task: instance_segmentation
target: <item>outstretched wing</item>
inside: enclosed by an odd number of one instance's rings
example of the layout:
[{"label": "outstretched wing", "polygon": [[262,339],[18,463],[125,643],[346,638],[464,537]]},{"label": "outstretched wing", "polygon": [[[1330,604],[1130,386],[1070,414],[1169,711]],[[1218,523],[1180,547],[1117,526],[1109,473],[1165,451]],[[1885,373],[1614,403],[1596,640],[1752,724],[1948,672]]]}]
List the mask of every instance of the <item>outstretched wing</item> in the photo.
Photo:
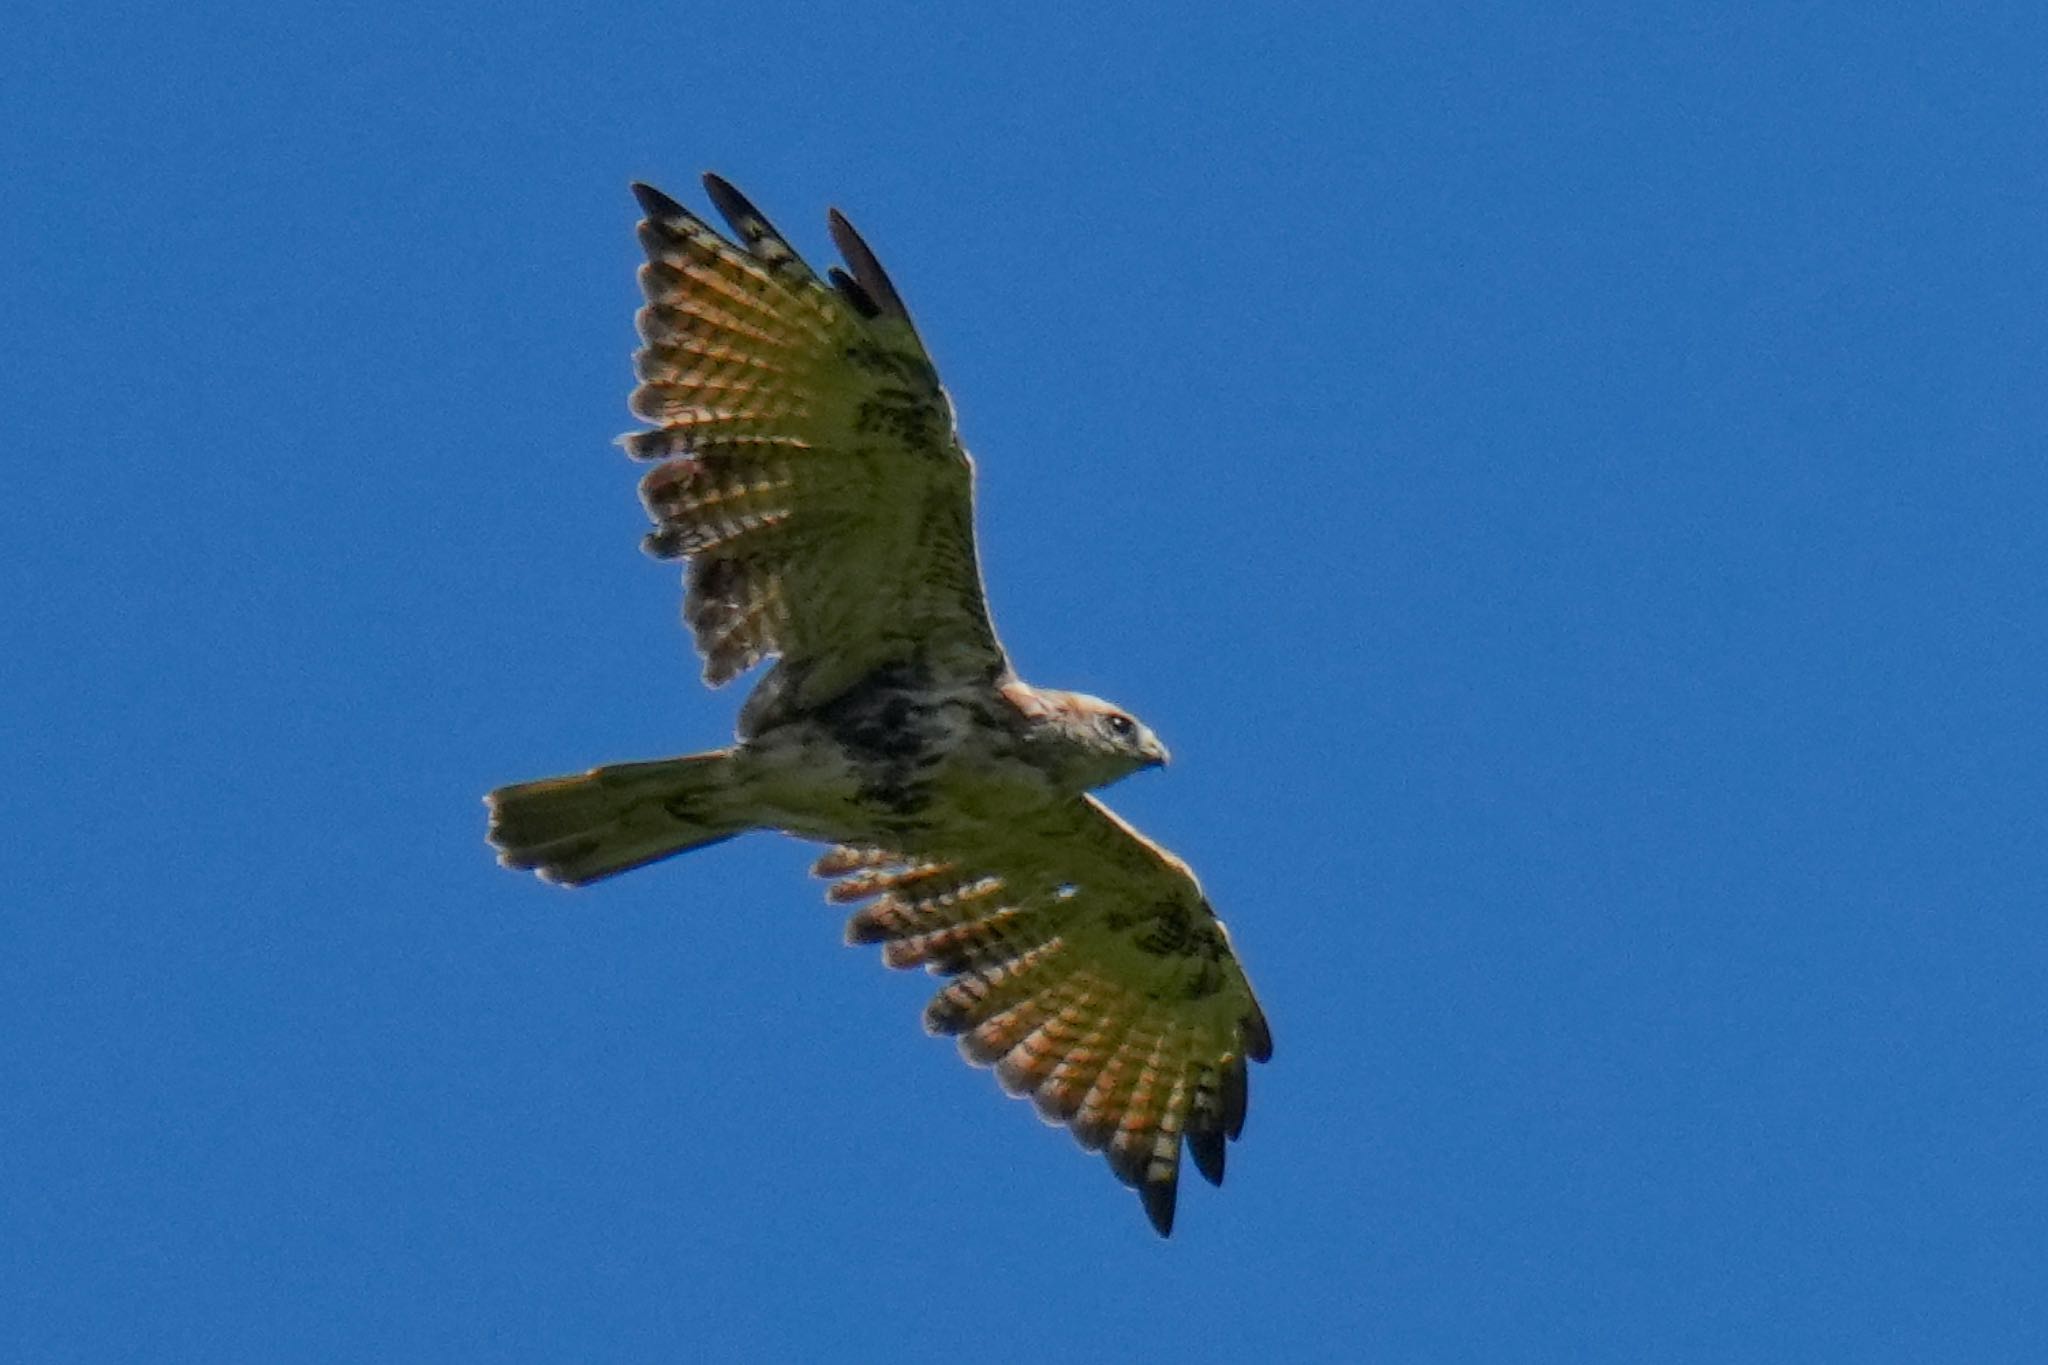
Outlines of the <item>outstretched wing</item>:
[{"label": "outstretched wing", "polygon": [[1171,1233],[1182,1147],[1212,1184],[1223,1181],[1226,1140],[1239,1137],[1247,1110],[1247,1062],[1268,1060],[1271,1034],[1227,936],[1186,866],[1087,796],[1068,806],[1011,826],[985,850],[926,861],[879,849],[837,848],[818,861],[816,874],[840,879],[826,893],[833,902],[868,901],[848,922],[849,942],[882,944],[885,962],[898,968],[920,965],[952,979],[924,1011],[927,1030],[956,1036],[970,1063],[994,1066],[1000,1084],[1012,1095],[1029,1095],[1046,1121],[1066,1125],[1086,1149],[1103,1151],[1118,1178],[1139,1191],[1148,1216],[1162,1236]]},{"label": "outstretched wing", "polygon": [[684,613],[715,687],[773,654],[781,663],[758,703],[806,706],[826,699],[880,666],[917,657],[940,678],[994,678],[1008,669],[988,616],[972,539],[972,467],[954,432],[950,405],[896,291],[865,244],[835,210],[830,229],[850,268],[821,281],[750,202],[716,176],[705,177],[710,197],[732,228],[737,246],[656,189],[633,186],[647,216],[638,230],[646,255],[633,412],[653,427],[621,441],[635,458],[663,461],[642,480],[642,497],[656,525],[646,544],[656,556],[689,559]]}]

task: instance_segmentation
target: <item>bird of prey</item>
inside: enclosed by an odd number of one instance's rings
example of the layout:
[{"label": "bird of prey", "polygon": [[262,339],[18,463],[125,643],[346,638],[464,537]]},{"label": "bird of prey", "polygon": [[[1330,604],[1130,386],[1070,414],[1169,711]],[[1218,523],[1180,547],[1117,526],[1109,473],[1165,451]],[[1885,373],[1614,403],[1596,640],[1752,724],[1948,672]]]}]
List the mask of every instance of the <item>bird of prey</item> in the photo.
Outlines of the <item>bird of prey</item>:
[{"label": "bird of prey", "polygon": [[771,829],[831,845],[815,865],[834,904],[860,904],[845,932],[896,967],[923,966],[948,980],[923,1014],[928,1031],[956,1036],[961,1052],[1109,1162],[1163,1237],[1172,1230],[1182,1147],[1213,1184],[1246,1117],[1247,1062],[1270,1058],[1270,1032],[1226,933],[1187,866],[1120,819],[1089,792],[1168,760],[1165,746],[1126,710],[1091,696],[1034,687],[1019,679],[991,624],[973,538],[973,466],[957,435],[951,404],[895,287],[847,219],[832,211],[829,230],[846,263],[820,279],[754,206],[718,176],[704,181],[730,239],[665,194],[639,183],[642,307],[632,410],[648,428],[620,439],[630,456],[653,463],[639,489],[654,526],[643,545],[656,558],[686,560],[684,613],[713,688],[769,662],[739,713],[735,746],[503,787],[489,794],[489,838],[505,865],[577,887],[754,829]]}]

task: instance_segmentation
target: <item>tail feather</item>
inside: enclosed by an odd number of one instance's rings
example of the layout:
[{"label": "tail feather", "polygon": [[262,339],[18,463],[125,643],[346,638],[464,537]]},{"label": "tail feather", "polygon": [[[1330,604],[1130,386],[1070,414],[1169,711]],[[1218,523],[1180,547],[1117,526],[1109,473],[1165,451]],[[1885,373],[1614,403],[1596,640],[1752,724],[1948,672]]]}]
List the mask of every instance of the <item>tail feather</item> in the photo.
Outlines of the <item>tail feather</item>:
[{"label": "tail feather", "polygon": [[722,750],[678,758],[601,767],[582,774],[557,777],[499,788],[485,798],[490,814],[488,836],[504,866],[533,870],[545,880],[569,886],[585,885],[746,831],[755,824],[732,750]]}]

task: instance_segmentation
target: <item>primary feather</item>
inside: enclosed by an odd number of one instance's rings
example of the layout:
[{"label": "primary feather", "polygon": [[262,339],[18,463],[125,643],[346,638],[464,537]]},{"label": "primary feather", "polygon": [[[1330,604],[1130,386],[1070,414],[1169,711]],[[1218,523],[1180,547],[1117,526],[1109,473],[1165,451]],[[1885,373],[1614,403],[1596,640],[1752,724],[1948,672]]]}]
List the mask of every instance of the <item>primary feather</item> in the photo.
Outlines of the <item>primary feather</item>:
[{"label": "primary feather", "polygon": [[723,179],[705,178],[732,240],[659,191],[639,184],[644,296],[632,408],[650,427],[622,439],[632,456],[656,463],[641,482],[652,554],[686,562],[683,612],[714,687],[773,660],[741,710],[735,748],[504,787],[490,795],[490,837],[505,864],[578,886],[758,827],[834,844],[816,865],[834,903],[853,905],[848,941],[880,946],[886,963],[948,978],[925,1010],[925,1025],[1108,1161],[1163,1236],[1172,1230],[1181,1152],[1214,1184],[1245,1119],[1248,1064],[1271,1056],[1271,1034],[1225,932],[1186,866],[1119,819],[1087,792],[1167,760],[1158,738],[1121,708],[1088,696],[1031,687],[1016,676],[989,619],[973,538],[972,470],[932,364],[899,293],[868,246],[836,210],[828,223],[847,266],[820,279],[758,209]]}]

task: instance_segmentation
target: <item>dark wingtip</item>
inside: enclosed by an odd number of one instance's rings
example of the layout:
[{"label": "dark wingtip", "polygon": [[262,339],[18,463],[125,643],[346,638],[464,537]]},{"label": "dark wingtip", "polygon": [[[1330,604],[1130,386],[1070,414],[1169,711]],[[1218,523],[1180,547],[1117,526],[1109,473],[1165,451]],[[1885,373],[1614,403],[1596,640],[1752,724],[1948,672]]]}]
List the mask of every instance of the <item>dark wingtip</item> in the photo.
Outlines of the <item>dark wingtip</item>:
[{"label": "dark wingtip", "polygon": [[872,251],[841,212],[835,208],[828,212],[828,225],[835,244],[847,261],[853,276],[880,310],[902,320],[908,321],[908,314],[903,301]]},{"label": "dark wingtip", "polygon": [[879,315],[880,309],[856,280],[839,267],[829,267],[828,276],[832,284],[856,311],[864,318],[871,319]]},{"label": "dark wingtip", "polygon": [[1141,1185],[1139,1191],[1145,1211],[1155,1231],[1162,1238],[1169,1238],[1173,1228],[1176,1206],[1176,1183],[1170,1179],[1162,1182],[1146,1182]]},{"label": "dark wingtip", "polygon": [[701,179],[708,195],[716,209],[735,233],[743,238],[747,235],[742,223],[751,217],[766,228],[768,223],[765,215],[728,181],[713,172],[706,172]]},{"label": "dark wingtip", "polygon": [[1186,1140],[1187,1149],[1199,1173],[1213,1186],[1222,1186],[1225,1174],[1227,1143],[1221,1130],[1188,1133]]},{"label": "dark wingtip", "polygon": [[680,203],[645,182],[633,181],[630,186],[631,190],[646,216],[650,218],[663,218],[679,216],[687,216],[687,212]]},{"label": "dark wingtip", "polygon": [[1271,1060],[1273,1045],[1270,1029],[1262,1011],[1254,1004],[1252,1010],[1243,1018],[1242,1027],[1247,1056],[1254,1062],[1264,1063]]},{"label": "dark wingtip", "polygon": [[1241,1136],[1248,1107],[1248,1076],[1244,1058],[1232,1057],[1225,1064],[1222,1071],[1221,1101],[1223,1129],[1226,1136],[1234,1141]]}]

